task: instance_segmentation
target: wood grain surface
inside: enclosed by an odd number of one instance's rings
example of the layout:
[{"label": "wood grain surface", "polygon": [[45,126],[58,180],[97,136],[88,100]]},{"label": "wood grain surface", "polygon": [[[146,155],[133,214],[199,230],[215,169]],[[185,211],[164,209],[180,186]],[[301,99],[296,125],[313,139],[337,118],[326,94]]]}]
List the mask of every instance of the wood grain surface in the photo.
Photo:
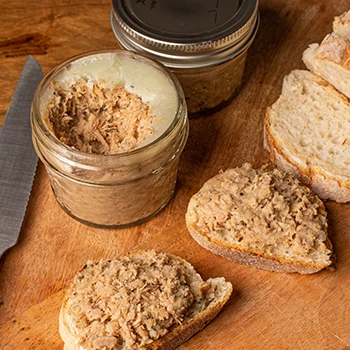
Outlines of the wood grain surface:
[{"label": "wood grain surface", "polygon": [[[190,261],[204,277],[224,276],[235,286],[232,298],[215,320],[180,348],[186,349],[284,349],[335,350],[350,349],[350,204],[326,203],[329,216],[330,234],[338,259],[335,271],[327,270],[310,276],[266,272],[229,262],[206,251],[192,240],[186,228],[184,217],[189,199],[206,181],[221,169],[238,166],[247,161],[257,167],[268,160],[268,155],[263,148],[263,120],[266,107],[274,102],[280,94],[283,76],[295,68],[304,68],[301,59],[302,53],[310,43],[319,42],[331,29],[333,17],[350,8],[350,0],[260,0],[261,23],[257,37],[250,49],[242,88],[239,94],[227,107],[208,117],[191,119],[189,140],[181,157],[176,193],[165,209],[148,222],[128,229],[106,230],[88,227],[74,220],[62,211],[54,199],[43,164],[39,162],[27,211],[17,244],[2,256],[0,262],[0,349],[63,349],[63,344],[58,333],[58,315],[64,289],[88,259],[112,258],[137,248],[153,248],[177,254]],[[109,23],[110,0],[40,0],[0,0],[0,126],[3,121],[19,76],[28,55],[34,55],[46,74],[60,62],[76,54],[95,49],[119,47]]]}]

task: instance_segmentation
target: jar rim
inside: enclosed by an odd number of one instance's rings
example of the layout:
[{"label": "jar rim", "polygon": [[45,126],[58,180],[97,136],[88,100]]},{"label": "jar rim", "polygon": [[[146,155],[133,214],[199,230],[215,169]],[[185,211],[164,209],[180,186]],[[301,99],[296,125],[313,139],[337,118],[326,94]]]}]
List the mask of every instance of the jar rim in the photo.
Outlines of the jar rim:
[{"label": "jar rim", "polygon": [[114,8],[111,9],[110,18],[111,26],[115,36],[122,47],[130,51],[139,53],[156,60],[171,68],[197,68],[222,63],[238,55],[245,50],[249,48],[256,36],[260,22],[260,18],[258,8],[258,1],[256,1],[256,6],[249,20],[238,30],[225,37],[210,41],[202,41],[186,43],[165,41],[153,38],[140,33],[125,25],[119,17]]},{"label": "jar rim", "polygon": [[[100,159],[119,159],[133,157],[152,149],[158,144],[160,140],[164,140],[171,136],[176,127],[184,128],[187,120],[187,109],[183,90],[176,76],[163,64],[141,54],[118,49],[103,49],[101,50],[93,50],[78,54],[67,59],[62,62],[50,71],[42,80],[36,89],[31,107],[31,121],[33,132],[40,132],[41,136],[52,145],[56,146],[64,152],[68,152],[77,159],[81,157],[85,158],[89,158],[93,160]],[[129,151],[112,154],[100,154],[83,152],[73,148],[59,141],[55,135],[50,130],[41,116],[40,107],[40,97],[45,89],[52,79],[60,73],[67,65],[80,59],[89,57],[95,55],[100,55],[102,54],[111,54],[138,59],[145,63],[149,64],[167,74],[174,86],[177,95],[178,103],[176,111],[174,111],[174,117],[171,123],[164,132],[160,134],[157,138],[144,145]],[[186,115],[183,122],[181,115]]]}]

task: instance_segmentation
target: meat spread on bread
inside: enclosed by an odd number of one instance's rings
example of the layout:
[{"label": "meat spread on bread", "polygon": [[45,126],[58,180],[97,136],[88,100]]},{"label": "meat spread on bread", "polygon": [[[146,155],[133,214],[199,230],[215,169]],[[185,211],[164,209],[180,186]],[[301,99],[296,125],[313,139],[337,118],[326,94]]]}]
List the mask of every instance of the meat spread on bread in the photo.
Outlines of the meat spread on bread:
[{"label": "meat spread on bread", "polygon": [[221,277],[209,279],[205,282],[191,264],[177,256],[152,250],[136,252],[113,260],[102,259],[98,262],[89,261],[81,272],[76,275],[65,296],[60,315],[59,324],[61,337],[65,343],[65,349],[98,350],[122,350],[167,348],[172,349],[184,342],[195,333],[202,329],[210,320],[214,318],[228,300],[232,291],[232,285]]},{"label": "meat spread on bread", "polygon": [[274,271],[285,272],[313,273],[331,265],[332,246],[327,236],[327,215],[323,202],[306,186],[301,183],[290,174],[283,172],[276,168],[265,165],[258,169],[254,169],[251,164],[245,163],[242,167],[230,169],[220,173],[207,181],[199,191],[193,195],[189,203],[186,215],[186,223],[190,233],[195,240],[206,249],[227,259],[238,263],[251,265],[257,268]]}]

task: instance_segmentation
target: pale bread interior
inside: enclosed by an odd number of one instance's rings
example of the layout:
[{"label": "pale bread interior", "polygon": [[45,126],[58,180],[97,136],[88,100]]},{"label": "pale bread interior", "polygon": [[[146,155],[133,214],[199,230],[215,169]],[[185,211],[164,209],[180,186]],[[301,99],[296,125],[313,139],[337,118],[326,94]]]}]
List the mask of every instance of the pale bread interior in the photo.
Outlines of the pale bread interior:
[{"label": "pale bread interior", "polygon": [[265,124],[273,141],[275,146],[289,162],[298,167],[301,172],[320,174],[337,182],[342,186],[348,187],[350,176],[350,105],[346,98],[340,94],[323,80],[310,72],[305,70],[294,70],[284,78],[282,93],[278,100],[268,109]]}]

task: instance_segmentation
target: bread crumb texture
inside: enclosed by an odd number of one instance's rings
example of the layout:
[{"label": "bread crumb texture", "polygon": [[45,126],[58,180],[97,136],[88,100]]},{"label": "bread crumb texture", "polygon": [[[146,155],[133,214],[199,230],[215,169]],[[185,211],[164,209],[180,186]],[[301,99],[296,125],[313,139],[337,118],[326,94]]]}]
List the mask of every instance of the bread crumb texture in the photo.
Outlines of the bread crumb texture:
[{"label": "bread crumb texture", "polygon": [[217,296],[217,292],[220,288],[219,284],[205,282],[190,264],[175,256],[164,253],[158,253],[152,250],[138,255],[126,256],[119,259],[109,260],[103,259],[96,263],[89,261],[82,271],[76,276],[66,295],[65,302],[62,309],[63,321],[73,334],[81,349],[99,349],[103,350],[122,349],[146,349],[148,345],[160,338],[178,326],[190,320],[205,309]]},{"label": "bread crumb texture", "polygon": [[267,110],[265,121],[265,127],[270,148],[274,147],[289,162],[298,168],[300,172],[311,177],[315,174],[320,174],[329,179],[336,181],[340,187],[349,188],[350,178],[349,156],[350,148],[350,105],[347,99],[324,80],[309,71],[303,70],[294,70],[284,78],[282,94],[276,102]]},{"label": "bread crumb texture", "polygon": [[80,80],[67,88],[60,87],[57,83],[53,85],[55,97],[48,104],[48,119],[53,132],[59,141],[77,150],[88,153],[105,154],[115,154],[129,151],[134,149],[154,131],[153,124],[158,118],[150,113],[150,107],[137,95],[129,92],[123,87],[104,88],[98,84],[89,84],[84,80]]},{"label": "bread crumb texture", "polygon": [[190,229],[200,233],[216,244],[236,250],[268,258],[276,259],[280,262],[314,266],[327,266],[331,264],[331,246],[327,236],[327,215],[323,202],[308,188],[291,175],[266,165],[255,171],[250,164],[246,163],[241,167],[224,171],[206,182],[200,191],[191,198],[186,216],[186,221]]}]

